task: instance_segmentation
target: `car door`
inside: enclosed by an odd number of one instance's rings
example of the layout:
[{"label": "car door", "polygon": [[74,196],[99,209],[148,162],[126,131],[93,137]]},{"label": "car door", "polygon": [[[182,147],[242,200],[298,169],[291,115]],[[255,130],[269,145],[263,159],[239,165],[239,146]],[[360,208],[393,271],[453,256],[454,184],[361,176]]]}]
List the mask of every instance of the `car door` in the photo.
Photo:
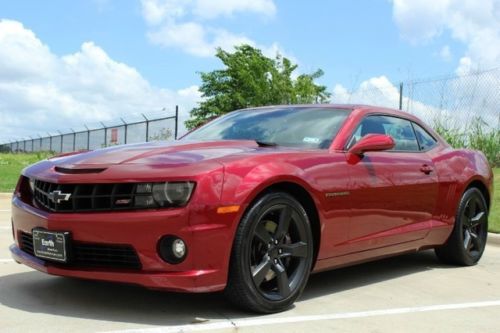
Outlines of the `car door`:
[{"label": "car door", "polygon": [[351,246],[350,252],[362,251],[421,239],[427,234],[436,204],[438,189],[438,179],[433,169],[432,159],[420,148],[412,124],[409,120],[397,117],[385,115],[369,115],[362,120],[350,140],[350,145],[364,136],[371,133],[391,135],[395,142],[395,147],[389,151],[366,152],[359,162],[350,165],[350,182],[349,186],[351,202],[351,216],[349,232],[349,237]]}]

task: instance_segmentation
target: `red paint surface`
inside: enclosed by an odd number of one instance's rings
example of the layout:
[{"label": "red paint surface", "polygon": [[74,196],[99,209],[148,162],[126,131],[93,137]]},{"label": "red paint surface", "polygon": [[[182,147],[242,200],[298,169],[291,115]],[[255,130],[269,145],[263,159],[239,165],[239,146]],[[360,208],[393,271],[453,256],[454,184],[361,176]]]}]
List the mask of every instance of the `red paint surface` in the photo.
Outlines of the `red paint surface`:
[{"label": "red paint surface", "polygon": [[[23,170],[25,176],[56,183],[100,183],[174,181],[185,180],[196,181],[196,188],[188,205],[182,208],[122,212],[67,214],[47,212],[14,196],[12,212],[15,232],[30,232],[35,227],[71,232],[73,239],[80,242],[128,244],[134,247],[140,257],[142,269],[135,272],[60,268],[33,257],[19,250],[17,241],[10,249],[16,261],[50,274],[139,284],[151,288],[197,292],[222,290],[226,283],[232,241],[241,216],[256,197],[268,187],[282,182],[293,183],[304,188],[313,199],[319,218],[320,239],[316,245],[318,252],[314,270],[318,271],[443,244],[452,231],[458,200],[471,181],[479,181],[492,193],[492,173],[484,156],[479,152],[452,149],[441,139],[436,147],[426,152],[372,151],[361,156],[345,151],[347,141],[361,119],[370,114],[386,114],[405,118],[416,122],[438,138],[434,132],[413,116],[393,110],[364,106],[333,106],[353,109],[328,150],[304,150],[282,147],[260,147],[253,141],[186,142],[152,143],[119,146],[55,158],[38,163]],[[180,264],[172,265],[162,261],[157,252],[157,242],[165,234],[177,235],[185,240],[189,248],[187,259]],[[240,204],[240,209],[237,213],[217,214],[217,207]],[[83,170],[86,172],[60,173],[56,168]],[[105,170],[97,173],[86,173],[97,167]],[[348,192],[338,196],[326,195],[339,192]]]}]

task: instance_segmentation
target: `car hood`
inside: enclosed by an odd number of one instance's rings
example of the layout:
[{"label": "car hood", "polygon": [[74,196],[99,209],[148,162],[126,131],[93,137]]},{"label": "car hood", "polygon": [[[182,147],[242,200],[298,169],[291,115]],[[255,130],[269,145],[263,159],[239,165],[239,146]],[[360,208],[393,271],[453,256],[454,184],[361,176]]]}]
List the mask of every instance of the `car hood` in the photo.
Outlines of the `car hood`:
[{"label": "car hood", "polygon": [[53,164],[61,168],[70,169],[97,168],[104,168],[114,165],[128,165],[132,164],[174,166],[187,165],[199,162],[217,159],[231,155],[253,152],[257,153],[265,151],[275,150],[275,148],[267,147],[259,147],[254,141],[246,140],[228,140],[226,141],[207,141],[203,142],[197,141],[155,142],[150,143],[134,144],[110,147],[93,151],[84,152],[68,156],[55,157],[50,159]]}]

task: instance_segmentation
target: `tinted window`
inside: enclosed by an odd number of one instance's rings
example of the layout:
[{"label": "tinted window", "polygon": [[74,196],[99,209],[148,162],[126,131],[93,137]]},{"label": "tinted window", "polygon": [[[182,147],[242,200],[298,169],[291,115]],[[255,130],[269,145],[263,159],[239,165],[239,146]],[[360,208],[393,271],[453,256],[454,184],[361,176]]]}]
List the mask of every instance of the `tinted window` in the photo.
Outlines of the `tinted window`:
[{"label": "tinted window", "polygon": [[350,147],[361,138],[368,134],[384,134],[389,135],[395,140],[395,146],[393,150],[400,151],[418,151],[419,149],[417,140],[410,121],[396,117],[384,116],[369,116],[362,120],[350,141],[349,146]]},{"label": "tinted window", "polygon": [[437,142],[427,131],[417,124],[413,122],[413,125],[420,147],[421,150],[427,150],[435,146]]},{"label": "tinted window", "polygon": [[235,111],[223,116],[192,132],[183,138],[187,140],[253,140],[285,146],[328,149],[344,120],[349,115],[349,110],[325,108],[303,107],[276,108],[254,109]]}]

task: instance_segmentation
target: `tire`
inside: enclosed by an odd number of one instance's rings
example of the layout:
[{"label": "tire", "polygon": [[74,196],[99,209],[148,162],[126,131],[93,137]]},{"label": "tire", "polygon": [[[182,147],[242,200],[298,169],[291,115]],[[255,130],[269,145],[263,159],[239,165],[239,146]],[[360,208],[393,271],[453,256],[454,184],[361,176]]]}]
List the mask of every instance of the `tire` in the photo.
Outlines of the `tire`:
[{"label": "tire", "polygon": [[225,291],[228,300],[242,309],[260,313],[273,313],[283,311],[290,307],[301,294],[307,282],[311,270],[313,254],[313,239],[309,220],[306,212],[300,203],[293,197],[287,193],[281,192],[271,192],[265,194],[256,200],[242,218],[237,230],[233,244],[230,262],[228,281]]},{"label": "tire", "polygon": [[444,263],[463,266],[471,266],[476,264],[480,259],[484,251],[487,239],[488,219],[488,209],[485,198],[479,189],[475,188],[469,188],[463,195],[458,206],[456,215],[454,228],[447,242],[442,246],[435,249],[435,252],[439,260]]}]

